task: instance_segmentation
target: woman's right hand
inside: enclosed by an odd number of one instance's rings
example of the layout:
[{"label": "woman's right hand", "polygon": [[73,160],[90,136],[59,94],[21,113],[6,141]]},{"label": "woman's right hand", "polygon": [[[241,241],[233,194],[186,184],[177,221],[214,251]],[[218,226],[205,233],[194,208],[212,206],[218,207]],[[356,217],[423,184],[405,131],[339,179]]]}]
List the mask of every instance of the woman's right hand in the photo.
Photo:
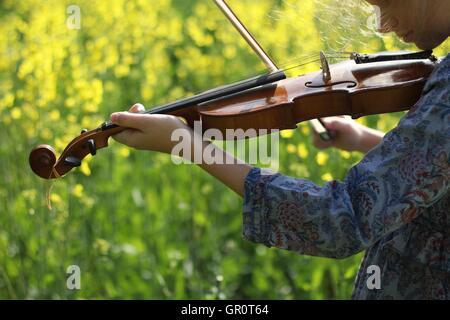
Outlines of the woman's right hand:
[{"label": "woman's right hand", "polygon": [[360,124],[347,116],[336,116],[321,119],[326,128],[330,131],[333,137],[330,141],[324,141],[315,131],[313,134],[313,143],[316,148],[323,149],[333,147],[347,151],[359,151],[365,153],[377,145],[382,140],[384,133],[367,127]]}]

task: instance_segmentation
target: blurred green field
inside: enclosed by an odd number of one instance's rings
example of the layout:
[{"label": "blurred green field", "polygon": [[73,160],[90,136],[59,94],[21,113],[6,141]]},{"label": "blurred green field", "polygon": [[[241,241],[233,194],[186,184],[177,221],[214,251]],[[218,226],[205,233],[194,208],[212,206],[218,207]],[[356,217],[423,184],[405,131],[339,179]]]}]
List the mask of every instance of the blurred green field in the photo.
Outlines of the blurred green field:
[{"label": "blurred green field", "polygon": [[[92,129],[108,118],[111,112],[126,109],[137,101],[150,107],[207,89],[261,73],[265,69],[210,0],[112,1],[80,0],[75,3],[81,7],[81,30],[69,30],[66,25],[66,8],[73,1],[41,0],[14,1],[6,0],[0,3],[0,299],[41,299],[108,299],[345,299],[349,298],[361,255],[342,260],[308,257],[242,241],[241,198],[192,165],[174,166],[167,155],[131,150],[114,142],[67,176],[53,184],[51,195],[53,209],[46,208],[46,191],[50,185],[33,174],[28,165],[28,153],[36,144],[49,143],[59,152],[84,128]],[[371,52],[399,49],[412,49],[389,36],[380,38],[365,28],[367,8],[354,7],[360,1],[349,1],[345,5],[337,1],[289,0],[238,1],[230,0],[230,4],[275,60],[281,64],[324,50],[334,50]],[[299,130],[283,132],[280,151],[280,171],[286,174],[310,179],[319,184],[331,179],[342,179],[351,165],[359,161],[361,155],[333,150],[319,152],[311,146],[308,125],[300,124]],[[401,114],[362,118],[363,123],[386,131],[395,126]],[[81,290],[67,290],[66,285],[66,267],[79,264],[81,271]],[[290,71],[291,75],[317,69],[315,63]],[[447,42],[436,53],[442,55],[450,49]]]}]

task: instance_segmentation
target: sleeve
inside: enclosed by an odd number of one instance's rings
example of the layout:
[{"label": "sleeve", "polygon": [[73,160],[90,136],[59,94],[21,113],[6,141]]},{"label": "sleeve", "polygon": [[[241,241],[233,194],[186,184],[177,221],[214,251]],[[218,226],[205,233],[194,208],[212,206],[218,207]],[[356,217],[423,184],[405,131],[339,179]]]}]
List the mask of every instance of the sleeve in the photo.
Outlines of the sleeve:
[{"label": "sleeve", "polygon": [[252,169],[246,177],[243,210],[243,235],[245,240],[294,251],[303,254],[336,258],[344,258],[363,250],[375,243],[382,237],[408,223],[444,196],[449,190],[450,166],[449,162],[450,146],[450,97],[448,85],[431,89],[401,120],[396,128],[388,133],[380,144],[369,152],[359,163],[351,168],[343,181],[329,181],[322,187],[307,180],[294,178],[256,168]]}]

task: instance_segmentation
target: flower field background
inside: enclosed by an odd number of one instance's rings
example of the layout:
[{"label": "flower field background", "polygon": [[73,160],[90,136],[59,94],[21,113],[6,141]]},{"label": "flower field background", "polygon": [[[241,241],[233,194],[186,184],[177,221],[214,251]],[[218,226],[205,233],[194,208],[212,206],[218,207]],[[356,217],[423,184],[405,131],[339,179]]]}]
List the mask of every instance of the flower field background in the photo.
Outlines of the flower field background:
[{"label": "flower field background", "polygon": [[[0,298],[61,299],[93,298],[198,299],[349,299],[361,255],[342,260],[302,256],[294,253],[245,242],[242,238],[242,199],[193,165],[174,166],[167,155],[131,150],[110,140],[110,147],[85,160],[80,168],[52,184],[51,197],[52,208],[48,209],[46,195],[50,184],[34,175],[28,166],[28,154],[35,145],[42,143],[51,144],[58,153],[84,128],[93,129],[106,120],[113,111],[124,110],[136,102],[142,102],[148,108],[211,88],[261,73],[265,69],[237,33],[211,1],[177,0],[121,0],[108,1],[4,0],[0,4]],[[390,36],[379,37],[367,28],[369,10],[358,1],[349,1],[344,5],[336,1],[229,0],[230,5],[274,59],[282,65],[301,63],[318,55],[319,50],[372,52],[401,49],[412,49]],[[362,159],[360,154],[334,150],[320,151],[311,146],[309,126],[300,123],[298,130],[283,132],[280,147],[280,172],[294,176],[310,179],[319,184],[332,179],[342,179],[351,165]],[[402,114],[370,116],[358,121],[385,131],[393,128]],[[68,290],[66,268],[77,264],[81,270],[81,290]],[[67,6],[77,4],[81,10],[81,29],[68,29]],[[291,76],[319,68],[316,62],[288,71]],[[450,49],[447,42],[435,52],[441,56]]]}]

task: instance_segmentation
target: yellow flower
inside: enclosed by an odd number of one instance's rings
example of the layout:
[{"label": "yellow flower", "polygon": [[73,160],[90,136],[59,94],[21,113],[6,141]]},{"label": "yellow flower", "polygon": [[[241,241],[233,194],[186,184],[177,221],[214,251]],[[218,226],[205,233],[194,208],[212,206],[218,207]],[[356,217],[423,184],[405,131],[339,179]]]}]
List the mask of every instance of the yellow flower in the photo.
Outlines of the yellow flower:
[{"label": "yellow flower", "polygon": [[10,93],[7,93],[3,99],[2,104],[3,104],[8,107],[13,105],[14,99],[14,95]]},{"label": "yellow flower", "polygon": [[349,159],[351,157],[351,153],[347,151],[340,151],[341,156],[345,159]]},{"label": "yellow flower", "polygon": [[82,185],[80,184],[76,184],[72,190],[72,194],[76,197],[81,198],[83,194],[83,189],[84,189]]},{"label": "yellow flower", "polygon": [[12,119],[16,120],[21,118],[22,113],[20,108],[16,107],[14,107],[11,111],[11,115]]},{"label": "yellow flower", "polygon": [[76,117],[72,114],[68,115],[67,118],[68,122],[73,123],[77,122],[76,121]]},{"label": "yellow flower", "polygon": [[224,57],[230,59],[234,58],[236,55],[236,47],[232,46],[227,46],[224,50]]},{"label": "yellow flower", "polygon": [[325,181],[332,181],[333,179],[333,178],[332,174],[328,172],[328,173],[323,174],[321,177],[322,180]]},{"label": "yellow flower", "polygon": [[128,75],[130,70],[128,65],[120,64],[121,65],[117,65],[114,70],[115,76],[119,78],[122,77],[124,77]]},{"label": "yellow flower", "polygon": [[83,111],[87,112],[94,113],[98,111],[98,108],[96,104],[92,103],[87,103],[83,105]]},{"label": "yellow flower", "polygon": [[44,140],[49,140],[51,139],[53,135],[49,128],[43,128],[40,133],[40,137]]},{"label": "yellow flower", "polygon": [[71,108],[75,106],[76,102],[76,100],[72,97],[70,97],[65,100],[65,105],[67,108]]},{"label": "yellow flower", "polygon": [[296,146],[292,144],[288,144],[287,147],[287,152],[290,153],[295,153],[296,151]]},{"label": "yellow flower", "polygon": [[306,136],[310,134],[310,128],[308,124],[307,123],[303,123],[301,127],[301,130],[302,134]]},{"label": "yellow flower", "polygon": [[119,155],[125,158],[127,158],[128,157],[130,153],[129,148],[125,147],[123,147],[119,148],[119,152],[118,150]]},{"label": "yellow flower", "polygon": [[89,176],[91,175],[91,171],[89,165],[88,166],[88,161],[82,161],[80,168],[80,170],[84,175]]},{"label": "yellow flower", "polygon": [[50,120],[55,121],[59,120],[60,118],[60,114],[58,110],[52,110],[49,114],[49,116]]},{"label": "yellow flower", "polygon": [[309,153],[304,143],[298,145],[297,153],[300,158],[304,159],[308,157]]},{"label": "yellow flower", "polygon": [[282,130],[280,134],[282,138],[291,138],[293,135],[295,130]]},{"label": "yellow flower", "polygon": [[63,201],[62,200],[61,197],[57,194],[56,193],[52,193],[50,196],[50,198],[51,202],[55,203],[59,203]]},{"label": "yellow flower", "polygon": [[366,125],[366,119],[362,117],[355,120],[355,121],[363,125]]},{"label": "yellow flower", "polygon": [[319,151],[316,156],[316,159],[317,163],[321,166],[325,164],[328,160],[329,157],[327,153],[320,151]]},{"label": "yellow flower", "polygon": [[141,94],[144,101],[152,100],[154,93],[149,84],[143,83],[145,84],[141,85]]},{"label": "yellow flower", "polygon": [[55,139],[55,146],[56,150],[62,150],[66,147],[67,143],[67,141],[70,141],[68,140],[62,139],[58,137],[58,138]]}]

